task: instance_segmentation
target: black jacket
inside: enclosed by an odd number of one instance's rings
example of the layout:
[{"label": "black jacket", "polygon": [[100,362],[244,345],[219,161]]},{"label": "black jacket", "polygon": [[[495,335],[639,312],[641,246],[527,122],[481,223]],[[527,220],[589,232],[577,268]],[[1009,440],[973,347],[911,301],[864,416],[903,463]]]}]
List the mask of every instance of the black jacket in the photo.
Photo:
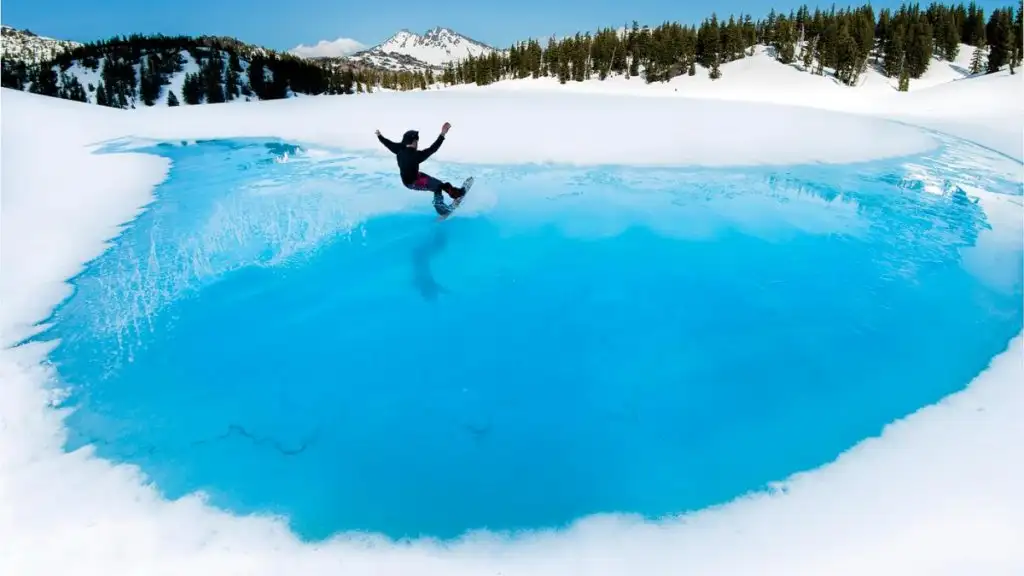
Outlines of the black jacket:
[{"label": "black jacket", "polygon": [[400,171],[402,182],[407,186],[411,185],[417,178],[419,174],[419,164],[427,159],[438,150],[445,138],[441,133],[434,142],[428,148],[421,150],[414,149],[391,141],[379,134],[378,137],[379,141],[391,151],[395,154]]}]

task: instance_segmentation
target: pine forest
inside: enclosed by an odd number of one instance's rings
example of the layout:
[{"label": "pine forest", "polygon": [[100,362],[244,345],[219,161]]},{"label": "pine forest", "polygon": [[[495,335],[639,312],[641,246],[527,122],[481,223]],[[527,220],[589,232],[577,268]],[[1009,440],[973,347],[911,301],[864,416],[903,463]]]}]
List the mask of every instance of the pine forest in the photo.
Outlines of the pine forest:
[{"label": "pine forest", "polygon": [[[699,68],[713,80],[723,77],[722,65],[753,55],[755,45],[766,46],[772,58],[811,74],[832,76],[853,87],[870,67],[895,80],[899,90],[907,90],[911,82],[925,73],[934,59],[954,61],[964,44],[972,48],[969,74],[991,73],[1006,68],[1015,73],[1024,52],[1023,0],[987,14],[975,4],[903,4],[899,8],[875,10],[870,4],[842,9],[810,9],[806,4],[785,14],[774,10],[756,21],[750,14],[721,16],[712,13],[697,26],[668,21],[653,27],[637,24],[588,32],[559,40],[526,40],[484,57],[461,60],[438,70],[386,71],[343,59],[305,59],[221,37],[121,36],[80,46],[38,66],[4,63],[1,85],[46,95],[122,108],[153,105],[162,100],[168,106],[256,99],[279,99],[295,94],[352,94],[379,89],[414,90],[440,85],[471,84],[485,85],[504,80],[549,77],[563,83],[622,76],[651,84],[697,74]],[[171,88],[172,78],[184,71],[178,94]]]}]

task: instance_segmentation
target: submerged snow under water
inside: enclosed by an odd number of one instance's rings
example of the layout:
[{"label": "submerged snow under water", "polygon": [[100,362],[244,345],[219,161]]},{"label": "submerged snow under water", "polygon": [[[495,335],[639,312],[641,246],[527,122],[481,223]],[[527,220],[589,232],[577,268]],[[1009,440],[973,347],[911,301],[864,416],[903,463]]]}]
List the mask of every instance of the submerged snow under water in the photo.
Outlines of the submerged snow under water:
[{"label": "submerged snow under water", "polygon": [[1019,201],[1018,163],[959,140],[948,139],[928,156],[843,166],[811,165],[736,169],[454,165],[431,161],[426,170],[456,182],[473,172],[477,186],[454,218],[436,223],[428,194],[402,189],[391,158],[358,156],[275,141],[235,140],[157,144],[142,149],[172,159],[174,166],[151,206],[74,281],[76,293],[56,310],[44,338],[61,338],[51,356],[66,386],[70,450],[93,443],[101,457],[137,464],[169,498],[204,490],[213,504],[239,513],[282,513],[303,538],[320,539],[340,531],[374,531],[397,537],[453,537],[474,529],[506,530],[557,527],[589,514],[626,512],[657,518],[722,503],[802,470],[820,466],[892,421],[964,387],[1021,328],[1021,240],[990,226],[985,210],[963,191],[1012,195]]}]

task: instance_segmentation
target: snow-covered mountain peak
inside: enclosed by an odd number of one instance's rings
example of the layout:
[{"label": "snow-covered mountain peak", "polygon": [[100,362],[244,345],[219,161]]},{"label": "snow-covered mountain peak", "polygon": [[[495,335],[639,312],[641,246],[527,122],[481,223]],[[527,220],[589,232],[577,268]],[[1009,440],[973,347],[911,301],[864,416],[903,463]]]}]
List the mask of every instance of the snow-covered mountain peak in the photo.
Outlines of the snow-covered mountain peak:
[{"label": "snow-covered mountain peak", "polygon": [[369,50],[378,50],[386,52],[399,51],[413,46],[420,37],[416,34],[406,29],[402,29],[387,40]]},{"label": "snow-covered mountain peak", "polygon": [[[494,52],[494,48],[444,27],[435,27],[421,35],[404,28],[382,43],[370,49],[354,55],[352,59],[362,59],[390,68],[403,68],[408,69],[420,67],[441,68],[447,63],[464,59],[470,56],[477,57],[484,56]],[[386,61],[392,61],[396,66],[388,66]]]},{"label": "snow-covered mountain peak", "polygon": [[433,43],[457,45],[464,41],[483,45],[455,32],[449,28],[435,27],[424,34],[423,38],[425,43]]}]

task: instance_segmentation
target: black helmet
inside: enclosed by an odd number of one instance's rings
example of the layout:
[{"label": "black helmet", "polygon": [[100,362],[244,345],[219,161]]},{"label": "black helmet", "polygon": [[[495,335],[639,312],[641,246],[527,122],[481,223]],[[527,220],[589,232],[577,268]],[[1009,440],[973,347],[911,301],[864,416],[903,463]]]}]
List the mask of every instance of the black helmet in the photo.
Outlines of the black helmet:
[{"label": "black helmet", "polygon": [[409,130],[404,133],[401,143],[403,145],[408,145],[413,142],[418,140],[418,131],[414,130]]}]

